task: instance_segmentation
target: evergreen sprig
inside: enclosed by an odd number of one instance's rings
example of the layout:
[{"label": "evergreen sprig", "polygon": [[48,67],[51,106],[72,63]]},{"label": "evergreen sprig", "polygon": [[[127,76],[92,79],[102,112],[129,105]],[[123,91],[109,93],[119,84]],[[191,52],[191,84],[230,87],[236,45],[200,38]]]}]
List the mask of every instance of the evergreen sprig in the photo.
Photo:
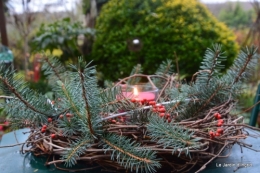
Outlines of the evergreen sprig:
[{"label": "evergreen sprig", "polygon": [[173,66],[172,60],[167,59],[167,60],[162,62],[159,66],[155,73],[157,75],[163,75],[161,76],[168,75],[172,75],[174,72],[173,67],[174,69],[174,64]]},{"label": "evergreen sprig", "polygon": [[188,154],[189,156],[189,148],[196,149],[198,149],[199,144],[201,144],[200,140],[202,139],[198,137],[193,137],[194,132],[188,128],[178,125],[174,125],[165,121],[165,119],[161,118],[156,115],[149,117],[149,124],[147,125],[147,129],[151,138],[153,138],[151,140],[156,142],[161,145],[165,148],[170,148],[172,149],[172,153],[179,152],[179,157],[183,150],[187,156]]},{"label": "evergreen sprig", "polygon": [[114,87],[108,88],[102,91],[101,91],[100,95],[101,101],[103,104],[101,105],[102,111],[102,112],[113,113],[122,111],[126,111],[135,109],[137,107],[131,101],[123,95],[122,90],[120,86],[118,86]]},{"label": "evergreen sprig", "polygon": [[238,83],[247,79],[252,71],[254,70],[256,64],[259,57],[258,53],[257,52],[257,48],[254,46],[250,46],[252,47],[247,47],[241,50],[239,54],[237,60],[236,58],[233,64],[229,69],[226,74],[226,75],[223,76],[222,80],[231,85]]},{"label": "evergreen sprig", "polygon": [[[75,117],[68,119],[65,115],[62,119],[58,119],[58,126],[60,130],[61,131],[63,136],[68,137],[70,137],[74,135],[79,134],[79,133],[81,129],[82,128],[78,128],[83,126],[79,126],[79,125],[83,124],[79,122],[82,121],[78,118],[75,118]],[[85,131],[85,133],[88,132],[89,134],[89,130],[87,131]]]},{"label": "evergreen sprig", "polygon": [[198,83],[203,84],[203,83],[208,85],[210,81],[215,76],[216,76],[220,75],[220,71],[225,68],[223,64],[220,64],[224,61],[226,61],[226,57],[224,57],[224,52],[221,51],[221,45],[217,44],[215,44],[214,46],[213,44],[213,49],[208,48],[206,51],[205,55],[202,62],[201,63],[201,67],[200,65],[201,70],[199,70],[196,81],[197,85]]},{"label": "evergreen sprig", "polygon": [[250,73],[257,61],[259,57],[254,46],[245,49],[241,51],[234,63],[228,70],[224,75],[221,71],[222,67],[221,62],[226,59],[223,55],[220,45],[214,45],[213,49],[207,49],[204,59],[201,66],[201,71],[197,72],[197,79],[190,84],[182,84],[180,88],[170,88],[170,91],[166,91],[172,99],[178,99],[187,98],[191,100],[189,103],[182,103],[178,105],[178,109],[175,109],[175,113],[178,114],[176,121],[179,121],[190,118],[198,118],[201,116],[203,117],[208,110],[213,107],[221,104],[231,98],[235,98],[241,91],[241,82],[249,77]]},{"label": "evergreen sprig", "polygon": [[156,168],[160,168],[160,164],[156,158],[156,152],[153,151],[148,148],[141,148],[139,143],[137,143],[126,137],[113,134],[108,134],[102,139],[103,145],[103,147],[105,151],[110,149],[112,150],[111,157],[112,160],[116,159],[119,164],[125,168],[130,170],[133,171],[140,172],[144,172],[148,173],[156,172]]},{"label": "evergreen sprig", "polygon": [[[6,110],[7,114],[9,114],[12,121],[12,126],[15,128],[20,128],[26,126],[26,124],[33,124],[36,126],[43,123],[46,123],[48,116],[51,116],[56,113],[56,110],[53,110],[52,105],[47,102],[47,98],[44,95],[37,93],[29,88],[27,84],[24,80],[20,78],[15,76],[15,71],[11,70],[8,70],[4,72],[1,71],[0,77],[1,85],[1,89],[5,89],[12,93],[13,98],[7,103],[3,105]],[[17,79],[13,81],[13,77]]]},{"label": "evergreen sprig", "polygon": [[66,73],[66,69],[62,63],[61,65],[61,63],[57,58],[53,57],[44,57],[42,60],[43,64],[41,68],[44,73],[48,78],[49,79],[49,83],[53,85],[56,85],[56,81],[61,81],[65,82],[64,81],[67,76]]},{"label": "evergreen sprig", "polygon": [[77,163],[77,159],[86,152],[86,150],[90,147],[93,142],[93,138],[90,136],[82,136],[77,139],[71,144],[69,149],[63,153],[61,159],[65,160],[65,166],[71,167]]}]

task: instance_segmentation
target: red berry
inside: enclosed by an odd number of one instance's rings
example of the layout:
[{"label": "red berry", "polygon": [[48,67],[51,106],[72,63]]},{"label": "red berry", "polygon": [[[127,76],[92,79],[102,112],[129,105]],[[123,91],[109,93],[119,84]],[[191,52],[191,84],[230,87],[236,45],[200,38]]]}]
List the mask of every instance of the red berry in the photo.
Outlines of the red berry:
[{"label": "red berry", "polygon": [[4,131],[2,130],[4,129],[2,125],[0,125],[0,131]]},{"label": "red berry", "polygon": [[161,108],[165,108],[165,106],[164,105],[160,105],[157,107]]},{"label": "red berry", "polygon": [[56,134],[52,134],[50,135],[53,140],[56,136]]},{"label": "red berry", "polygon": [[223,125],[223,123],[218,122],[217,125],[219,127]]},{"label": "red berry", "polygon": [[43,128],[41,130],[42,134],[43,133],[47,130]]},{"label": "red berry", "polygon": [[217,116],[217,119],[221,119],[222,117],[219,113]]},{"label": "red berry", "polygon": [[223,119],[219,119],[218,122],[218,123],[222,123],[223,125],[224,121]]},{"label": "red berry", "polygon": [[223,129],[222,128],[218,128],[217,131],[220,135],[221,134],[223,133]]},{"label": "red berry", "polygon": [[111,120],[112,123],[116,123],[117,121],[113,119],[114,120]]},{"label": "red berry", "polygon": [[212,136],[213,136],[214,132],[213,131],[209,131],[209,135]]},{"label": "red berry", "polygon": [[149,101],[149,105],[155,105],[157,103],[154,101]]},{"label": "red berry", "polygon": [[52,118],[48,118],[48,121],[49,123],[52,122]]},{"label": "red berry", "polygon": [[60,117],[58,118],[63,119],[64,115],[62,114],[58,116]]},{"label": "red berry", "polygon": [[138,99],[137,97],[136,102],[139,102],[141,104],[145,101],[142,99]]},{"label": "red berry", "polygon": [[159,115],[161,118],[165,116],[165,113],[160,113]]},{"label": "red berry", "polygon": [[216,135],[216,133],[212,132],[212,135],[210,135],[210,139],[214,139],[214,138]]},{"label": "red berry", "polygon": [[220,136],[220,135],[217,131],[215,135],[216,136]]},{"label": "red berry", "polygon": [[136,102],[136,100],[137,99],[133,98],[132,97],[131,102],[135,103],[133,102]]},{"label": "red berry", "polygon": [[168,114],[167,112],[166,117],[169,118],[170,116],[169,112]]},{"label": "red berry", "polygon": [[218,117],[219,113],[215,113],[214,116],[216,119]]},{"label": "red berry", "polygon": [[70,113],[67,113],[66,116],[67,117],[71,117],[74,116]]},{"label": "red berry", "polygon": [[158,111],[162,113],[165,113],[166,109],[165,111],[165,108],[159,108],[159,110]]},{"label": "red berry", "polygon": [[42,129],[46,129],[47,127],[47,125],[43,125],[42,128]]},{"label": "red berry", "polygon": [[170,118],[167,119],[169,124],[171,122],[171,118]]}]

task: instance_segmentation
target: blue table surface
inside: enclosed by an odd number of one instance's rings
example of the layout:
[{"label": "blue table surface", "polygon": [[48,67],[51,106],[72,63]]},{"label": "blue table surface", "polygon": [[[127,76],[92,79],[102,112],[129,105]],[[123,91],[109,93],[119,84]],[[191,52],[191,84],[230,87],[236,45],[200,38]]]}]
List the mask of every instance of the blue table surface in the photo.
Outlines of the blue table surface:
[{"label": "blue table surface", "polygon": [[[69,171],[63,171],[55,168],[53,165],[49,166],[44,165],[46,158],[44,157],[37,157],[29,153],[25,154],[20,153],[21,146],[13,146],[15,147],[0,148],[0,172],[3,173],[64,173]],[[235,171],[235,173],[256,173],[260,172],[260,152],[256,152],[247,148],[243,148],[243,153],[241,153],[241,149],[239,145],[234,145],[230,156],[226,158],[218,158],[211,162],[207,167],[202,173],[227,173],[234,172],[238,165],[241,167]],[[28,129],[22,129],[16,131],[5,134],[0,142],[0,146],[12,145],[17,143],[16,137],[19,143],[23,142],[27,139],[28,133],[23,135],[23,132],[28,132]],[[252,144],[254,149],[260,150],[260,138],[255,138],[249,137],[242,142]],[[95,170],[87,171],[82,171],[79,173],[95,173],[100,171]],[[254,133],[252,130],[250,133]]]}]

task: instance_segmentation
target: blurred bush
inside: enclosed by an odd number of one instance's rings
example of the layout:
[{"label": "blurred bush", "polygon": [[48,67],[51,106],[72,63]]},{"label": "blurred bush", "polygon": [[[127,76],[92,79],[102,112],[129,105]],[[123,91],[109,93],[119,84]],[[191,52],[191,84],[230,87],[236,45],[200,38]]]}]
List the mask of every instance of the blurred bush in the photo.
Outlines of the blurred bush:
[{"label": "blurred bush", "polygon": [[226,24],[231,28],[236,29],[241,29],[250,27],[250,25],[254,22],[252,21],[256,18],[253,10],[244,10],[241,3],[237,1],[238,2],[233,3],[229,2],[227,6],[220,11],[219,17],[218,17],[220,21],[222,21]]},{"label": "blurred bush", "polygon": [[69,18],[65,18],[65,19],[58,21],[48,25],[42,24],[34,37],[31,41],[30,44],[32,52],[48,51],[52,52],[58,49],[59,49],[63,52],[62,53],[60,57],[60,61],[65,63],[66,62],[75,63],[79,56],[82,56],[82,51],[81,46],[86,38],[92,39],[94,34],[94,31],[88,28],[85,28],[81,23],[77,22],[71,22]]},{"label": "blurred bush", "polygon": [[98,70],[102,72],[105,79],[114,80],[128,75],[134,65],[141,63],[145,74],[153,74],[162,61],[168,59],[175,59],[175,53],[178,57],[178,61],[180,69],[181,75],[185,75],[190,76],[199,69],[199,66],[206,49],[214,43],[220,43],[225,51],[228,58],[225,65],[230,65],[237,53],[238,47],[236,43],[234,34],[224,24],[219,22],[208,10],[203,4],[195,0],[145,0],[139,1],[119,0],[109,0],[102,8],[96,24],[96,39],[93,46],[92,54],[92,58],[97,65]]}]

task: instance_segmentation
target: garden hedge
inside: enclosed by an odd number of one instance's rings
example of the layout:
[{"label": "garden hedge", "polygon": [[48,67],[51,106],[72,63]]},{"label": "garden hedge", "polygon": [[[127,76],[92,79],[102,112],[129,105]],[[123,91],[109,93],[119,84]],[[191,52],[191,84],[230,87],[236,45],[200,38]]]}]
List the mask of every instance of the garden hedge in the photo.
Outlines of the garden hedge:
[{"label": "garden hedge", "polygon": [[[229,66],[238,52],[238,46],[235,41],[235,35],[228,29],[226,25],[218,21],[204,5],[198,1],[194,0],[144,0],[140,1],[134,0],[109,0],[102,8],[96,23],[96,39],[94,43],[91,58],[97,66],[98,71],[103,72],[104,79],[108,79],[113,81],[126,76],[129,74],[133,66],[139,63],[142,64],[143,72],[147,74],[153,74],[163,60],[170,59],[175,61],[176,55],[178,58],[180,73],[189,77],[198,69],[204,55],[206,49],[216,43],[220,43],[228,58],[225,65]],[[140,39],[140,44],[136,46],[131,41],[135,39]]]}]

